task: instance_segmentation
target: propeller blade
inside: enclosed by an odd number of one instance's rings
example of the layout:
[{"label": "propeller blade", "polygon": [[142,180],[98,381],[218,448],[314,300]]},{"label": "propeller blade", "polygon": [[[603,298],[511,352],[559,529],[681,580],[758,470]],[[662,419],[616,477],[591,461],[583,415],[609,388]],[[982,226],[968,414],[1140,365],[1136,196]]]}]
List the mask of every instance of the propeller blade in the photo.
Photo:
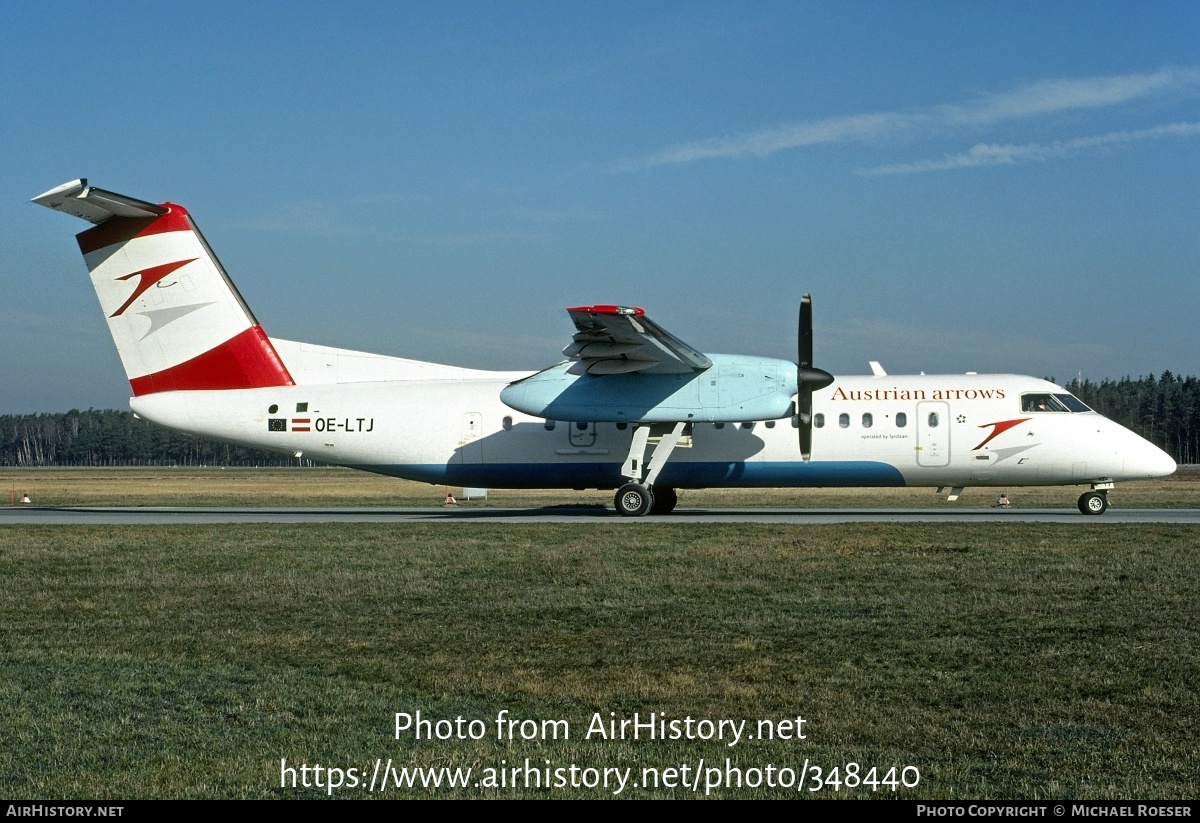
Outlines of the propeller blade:
[{"label": "propeller blade", "polygon": [[798,435],[802,460],[807,463],[811,457],[812,434],[812,390],[826,387],[834,381],[834,377],[827,372],[813,367],[813,339],[811,294],[805,293],[800,304],[798,325],[797,396],[797,413],[799,418]]},{"label": "propeller blade", "polygon": [[798,326],[798,366],[802,369],[812,367],[813,351],[812,312],[811,297],[810,293],[805,293],[800,304]]},{"label": "propeller blade", "polygon": [[797,406],[799,421],[798,433],[801,456],[803,462],[808,462],[811,456],[812,436],[812,420],[811,405],[812,395],[811,388],[803,384],[798,387]]}]

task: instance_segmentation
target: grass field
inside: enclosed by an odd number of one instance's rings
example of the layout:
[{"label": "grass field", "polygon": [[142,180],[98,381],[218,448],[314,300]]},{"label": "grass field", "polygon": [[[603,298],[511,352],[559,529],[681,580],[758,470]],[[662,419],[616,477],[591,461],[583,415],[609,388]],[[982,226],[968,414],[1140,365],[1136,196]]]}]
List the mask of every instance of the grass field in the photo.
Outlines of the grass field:
[{"label": "grass field", "polygon": [[[1079,524],[766,526],[722,525],[368,525],[0,528],[0,795],[11,798],[320,797],[315,767],[342,769],[334,797],[363,797],[377,761],[393,768],[473,769],[467,786],[389,786],[382,797],[606,797],[623,774],[621,797],[693,797],[741,797],[1187,799],[1200,795],[1200,577],[1195,570],[1200,528],[1098,525],[1081,516]],[[587,732],[594,722],[634,718],[678,720],[682,739],[607,739]],[[420,739],[395,729],[397,712],[431,721],[462,719],[481,739]],[[249,474],[209,472],[221,478],[210,502],[258,503]],[[748,721],[738,741],[686,739],[688,717],[694,737],[707,729],[694,721]],[[187,487],[190,481],[149,473],[160,481],[123,502]],[[94,475],[105,488],[148,485],[144,473]],[[535,721],[497,739],[497,717]],[[758,721],[780,723],[775,730],[796,739],[759,739]],[[319,472],[316,489],[365,475]],[[1187,500],[1192,480],[1165,485],[1169,500]],[[550,779],[551,788],[531,786],[525,761]],[[38,486],[43,501],[72,486]],[[30,488],[53,473],[23,475]],[[453,722],[426,731],[454,733]]]},{"label": "grass field", "polygon": [[[292,469],[223,469],[218,467],[197,469],[0,469],[0,496],[10,500],[27,492],[36,506],[440,506],[448,488],[336,468]],[[778,489],[680,490],[680,507],[883,507],[887,508],[988,506],[996,501],[998,489],[969,488],[957,503],[948,503],[931,488],[900,488],[896,489]],[[1124,508],[1200,508],[1200,470],[1181,470],[1171,477],[1153,481],[1120,484],[1110,495],[1112,505]],[[563,505],[612,505],[613,491],[527,490],[489,490],[487,501],[460,501],[461,506],[528,507]],[[1008,489],[1011,502],[1017,508],[1072,508],[1086,486]],[[460,488],[450,490],[459,497]]]}]

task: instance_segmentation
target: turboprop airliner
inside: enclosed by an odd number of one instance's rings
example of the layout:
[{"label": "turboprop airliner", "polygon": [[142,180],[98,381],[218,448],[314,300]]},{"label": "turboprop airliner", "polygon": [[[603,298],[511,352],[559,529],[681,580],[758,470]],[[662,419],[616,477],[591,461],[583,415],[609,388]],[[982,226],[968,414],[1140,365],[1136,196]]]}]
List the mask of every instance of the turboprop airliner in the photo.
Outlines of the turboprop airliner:
[{"label": "turboprop airliner", "polygon": [[807,294],[800,303],[797,363],[761,357],[701,353],[655,323],[638,307],[596,305],[567,308],[576,329],[562,362],[538,372],[482,371],[271,338],[258,323],[184,207],[168,202],[156,204],[98,189],[80,178],[42,194],[32,201],[96,224],[76,236],[132,390],[130,406],[139,417],[178,431],[432,484],[501,488],[615,489],[615,509],[627,517],[671,512],[681,489],[728,487],[869,487],[930,486],[949,489],[953,501],[968,487],[1087,485],[1077,502],[1081,513],[1102,514],[1115,482],[1170,476],[1177,466],[1167,454],[1132,432],[1094,412],[1063,388],[1038,378],[987,374],[892,376],[873,363],[871,376],[835,377],[813,365],[812,304]]}]

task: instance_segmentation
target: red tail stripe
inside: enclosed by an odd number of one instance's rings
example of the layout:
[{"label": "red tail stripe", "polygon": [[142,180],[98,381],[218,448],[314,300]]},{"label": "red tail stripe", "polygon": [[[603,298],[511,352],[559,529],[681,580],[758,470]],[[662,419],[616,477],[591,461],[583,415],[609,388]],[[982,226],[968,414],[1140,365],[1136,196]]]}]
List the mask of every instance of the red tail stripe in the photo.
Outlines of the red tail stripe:
[{"label": "red tail stripe", "polygon": [[131,217],[113,217],[100,224],[77,235],[77,241],[81,250],[84,255],[120,242],[125,242],[134,238],[167,232],[192,230],[187,218],[188,212],[183,207],[169,203],[164,203],[160,206],[170,209],[166,214],[156,217],[137,218]]},{"label": "red tail stripe", "polygon": [[214,348],[188,361],[155,373],[130,379],[133,395],[138,396],[163,391],[230,390],[295,385],[287,369],[261,327],[256,325]]}]

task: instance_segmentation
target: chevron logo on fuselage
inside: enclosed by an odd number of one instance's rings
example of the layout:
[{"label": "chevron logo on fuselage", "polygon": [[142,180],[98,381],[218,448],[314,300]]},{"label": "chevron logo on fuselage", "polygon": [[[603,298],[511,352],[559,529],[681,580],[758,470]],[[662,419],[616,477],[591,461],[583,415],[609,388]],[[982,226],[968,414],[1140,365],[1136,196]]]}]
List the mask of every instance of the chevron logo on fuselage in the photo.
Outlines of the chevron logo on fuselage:
[{"label": "chevron logo on fuselage", "polygon": [[1009,420],[980,425],[979,428],[993,427],[993,431],[972,450],[977,450],[981,448],[998,435],[1019,424],[1027,421],[1032,418],[1018,418],[1020,419]]}]

